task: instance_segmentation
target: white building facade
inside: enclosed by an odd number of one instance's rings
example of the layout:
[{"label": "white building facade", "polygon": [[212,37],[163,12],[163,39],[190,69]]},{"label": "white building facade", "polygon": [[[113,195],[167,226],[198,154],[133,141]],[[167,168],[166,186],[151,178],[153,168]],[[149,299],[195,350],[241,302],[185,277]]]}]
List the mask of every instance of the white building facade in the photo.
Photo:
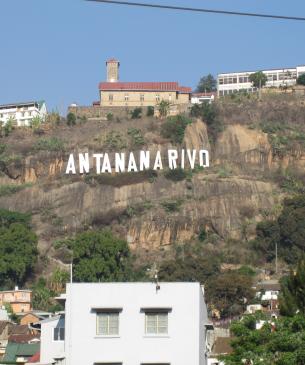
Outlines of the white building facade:
[{"label": "white building facade", "polygon": [[191,103],[194,104],[202,104],[203,102],[207,102],[210,104],[214,101],[217,94],[216,92],[212,92],[208,93],[209,92],[205,93],[193,93],[191,96]]},{"label": "white building facade", "polygon": [[[65,339],[64,344],[66,365],[192,365],[207,365],[206,338],[207,309],[205,304],[203,291],[199,283],[98,283],[78,284],[67,284],[65,319]],[[41,363],[51,363],[51,359],[60,356],[57,350],[52,354],[47,349],[52,333],[49,331],[46,337],[42,326]]]},{"label": "white building facade", "polygon": [[45,119],[47,114],[47,110],[46,105],[44,101],[33,101],[29,102],[11,104],[0,105],[0,121],[4,126],[10,119],[18,126],[30,126],[33,119],[38,116],[43,122]]},{"label": "white building facade", "polygon": [[[246,71],[248,72],[243,72],[223,73],[218,75],[217,86],[218,96],[224,96],[232,94],[241,91],[250,92],[254,92],[258,90],[253,86],[249,79],[249,76],[258,71]],[[267,70],[261,70],[267,77],[267,82],[265,87],[273,87],[277,88],[291,86],[295,85],[299,76],[305,73],[305,66],[298,66],[294,68],[273,69]]]}]

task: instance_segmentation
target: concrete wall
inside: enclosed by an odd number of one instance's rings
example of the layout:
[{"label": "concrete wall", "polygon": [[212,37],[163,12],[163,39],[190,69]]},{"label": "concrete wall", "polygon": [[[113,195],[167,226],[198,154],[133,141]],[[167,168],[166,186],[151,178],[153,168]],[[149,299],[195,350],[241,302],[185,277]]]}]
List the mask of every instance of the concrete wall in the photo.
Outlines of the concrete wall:
[{"label": "concrete wall", "polygon": [[54,363],[54,358],[58,358],[64,356],[65,350],[65,341],[54,341],[53,332],[54,334],[54,328],[59,327],[65,327],[65,321],[63,316],[59,316],[48,319],[41,322],[41,355],[40,362],[43,364],[49,364]]},{"label": "concrete wall", "polygon": [[[158,363],[174,365],[206,365],[205,361],[204,325],[207,320],[207,314],[200,285],[196,283],[161,283],[161,289],[157,291],[155,283],[118,283],[100,284],[68,284],[67,289],[66,316],[66,364],[73,365],[92,365],[96,363],[121,363],[125,365],[139,365],[143,363]],[[119,336],[96,336],[96,312],[93,308],[121,308],[119,327]],[[168,335],[145,335],[145,314],[140,308],[171,308],[168,319]]]}]

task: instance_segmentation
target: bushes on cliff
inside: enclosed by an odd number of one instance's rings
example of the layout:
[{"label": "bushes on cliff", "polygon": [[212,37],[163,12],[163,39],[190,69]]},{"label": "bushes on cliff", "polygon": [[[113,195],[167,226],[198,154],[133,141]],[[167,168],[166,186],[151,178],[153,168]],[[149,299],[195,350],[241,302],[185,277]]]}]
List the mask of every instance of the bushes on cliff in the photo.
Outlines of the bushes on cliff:
[{"label": "bushes on cliff", "polygon": [[28,278],[31,274],[36,262],[38,253],[37,248],[37,238],[35,234],[31,229],[30,224],[30,215],[2,210],[0,210],[0,287],[7,288],[17,284],[22,285]]},{"label": "bushes on cliff", "polygon": [[284,200],[283,210],[276,220],[268,220],[258,223],[256,230],[257,235],[256,239],[252,242],[253,248],[257,251],[264,254],[267,261],[272,261],[275,256],[275,247],[277,243],[279,256],[288,263],[295,263],[305,250],[305,194]]},{"label": "bushes on cliff", "polygon": [[56,137],[52,137],[50,138],[42,138],[37,141],[34,145],[34,149],[38,151],[63,151],[64,149],[64,142],[60,139]]},{"label": "bushes on cliff", "polygon": [[186,127],[193,122],[188,118],[183,115],[178,115],[176,116],[168,117],[166,121],[162,124],[161,131],[161,133],[162,137],[170,139],[171,142],[181,144],[183,140]]}]

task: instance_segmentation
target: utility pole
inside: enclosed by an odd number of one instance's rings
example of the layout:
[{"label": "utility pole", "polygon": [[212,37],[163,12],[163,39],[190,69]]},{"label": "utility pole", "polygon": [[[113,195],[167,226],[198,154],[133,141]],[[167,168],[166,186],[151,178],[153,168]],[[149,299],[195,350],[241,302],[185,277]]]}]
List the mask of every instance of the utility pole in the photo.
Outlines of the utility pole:
[{"label": "utility pole", "polygon": [[275,269],[276,271],[276,275],[278,272],[278,244],[276,241],[275,252],[275,263],[276,269]]}]

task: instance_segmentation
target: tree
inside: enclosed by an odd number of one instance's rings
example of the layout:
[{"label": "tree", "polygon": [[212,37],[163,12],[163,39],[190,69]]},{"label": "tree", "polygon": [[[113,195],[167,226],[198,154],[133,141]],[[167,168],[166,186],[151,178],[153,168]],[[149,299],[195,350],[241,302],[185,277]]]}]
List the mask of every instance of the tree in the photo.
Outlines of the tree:
[{"label": "tree", "polygon": [[217,82],[213,75],[212,74],[208,74],[208,75],[202,77],[200,80],[196,89],[196,92],[202,93],[205,92],[213,92],[217,90]]},{"label": "tree", "polygon": [[208,302],[213,304],[220,312],[222,317],[226,317],[243,313],[246,304],[255,296],[252,287],[252,280],[251,276],[243,274],[237,271],[227,271],[211,278],[207,283],[206,290]]},{"label": "tree", "polygon": [[257,71],[259,72],[252,73],[249,77],[250,82],[252,82],[253,87],[260,89],[264,87],[266,85],[267,81],[267,76],[261,71]]},{"label": "tree", "polygon": [[142,108],[138,107],[140,108],[134,108],[136,109],[132,110],[131,115],[131,119],[138,119],[142,117]]},{"label": "tree", "polygon": [[154,107],[152,106],[148,106],[147,109],[147,114],[146,112],[147,117],[154,116]]},{"label": "tree", "polygon": [[4,132],[4,135],[7,136],[13,131],[14,127],[15,123],[16,125],[16,120],[12,117],[10,117],[6,122],[3,128]]},{"label": "tree", "polygon": [[105,282],[118,281],[125,281],[132,280],[134,276],[132,269],[132,265],[130,253],[127,242],[116,237],[108,230],[103,230],[101,231],[89,231],[81,233],[70,239],[63,242],[73,253],[73,280],[79,282],[97,282],[101,281]]},{"label": "tree", "polygon": [[305,87],[305,73],[301,75],[300,75],[297,80],[297,84],[300,85],[304,85]]},{"label": "tree", "polygon": [[62,310],[62,306],[55,302],[54,298],[58,293],[48,288],[46,280],[44,278],[40,278],[33,286],[32,288],[33,292],[33,301],[32,299],[33,308],[50,312],[53,312]]},{"label": "tree", "polygon": [[170,106],[170,103],[168,101],[162,100],[158,105],[159,114],[161,118],[164,117],[166,117],[168,114]]},{"label": "tree", "polygon": [[182,143],[184,137],[184,133],[187,126],[187,125],[192,123],[192,121],[186,117],[182,115],[178,115],[176,116],[168,117],[166,121],[162,124],[161,130],[161,134],[164,138],[168,138],[174,143]]},{"label": "tree", "polygon": [[36,262],[38,253],[37,248],[37,237],[29,226],[29,216],[20,213],[10,212],[4,210],[0,210],[0,287],[10,287],[17,284],[21,286],[31,274]]},{"label": "tree", "polygon": [[291,272],[289,276],[283,279],[281,285],[280,308],[281,314],[289,316],[293,316],[298,312],[305,316],[305,257],[299,260],[297,267],[296,272]]},{"label": "tree", "polygon": [[58,268],[56,268],[54,272],[52,274],[49,285],[51,290],[57,293],[58,294],[63,293],[65,290],[66,283],[69,282],[70,276],[69,272],[65,271],[67,270],[62,270]]},{"label": "tree", "polygon": [[70,112],[67,115],[67,124],[70,126],[74,126],[76,123],[76,117],[74,113]]},{"label": "tree", "polygon": [[[277,365],[305,365],[305,316],[297,315],[291,318],[281,318],[277,320],[267,321],[261,313],[256,314],[243,316],[242,320],[238,322],[234,322],[231,326],[230,330],[234,337],[231,343],[233,350],[231,354],[225,356],[221,356],[220,360],[224,361],[224,365],[239,365],[243,364],[260,365],[264,364]],[[256,329],[255,325],[258,320],[265,320],[265,323],[261,329]]]}]

